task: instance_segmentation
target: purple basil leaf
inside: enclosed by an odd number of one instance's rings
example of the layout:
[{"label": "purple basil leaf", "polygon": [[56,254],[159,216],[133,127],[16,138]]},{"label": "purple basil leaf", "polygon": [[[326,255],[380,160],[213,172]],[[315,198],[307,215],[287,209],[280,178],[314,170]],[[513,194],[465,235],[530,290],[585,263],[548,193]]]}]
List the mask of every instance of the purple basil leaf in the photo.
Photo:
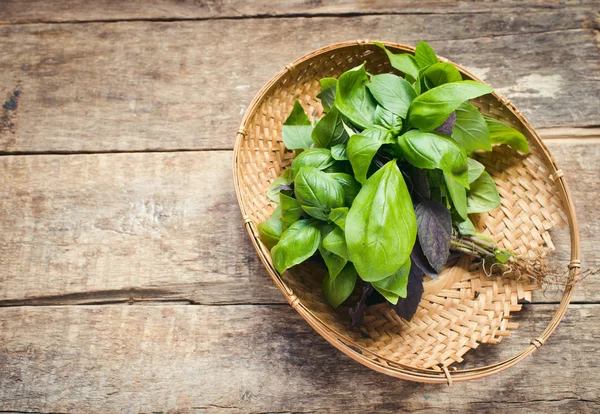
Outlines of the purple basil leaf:
[{"label": "purple basil leaf", "polygon": [[423,284],[423,273],[413,261],[411,265],[411,269],[409,275],[407,289],[407,298],[399,298],[397,305],[393,306],[396,312],[401,318],[410,321],[416,312],[424,291]]},{"label": "purple basil leaf", "polygon": [[387,299],[376,290],[374,288],[373,291],[367,296],[366,301],[366,305],[367,307],[375,305],[382,303],[387,303]]},{"label": "purple basil leaf", "polygon": [[281,185],[279,186],[274,188],[273,190],[274,192],[287,191],[293,190],[293,188],[289,185]]},{"label": "purple basil leaf", "polygon": [[438,273],[432,268],[424,254],[420,244],[417,239],[411,253],[411,259],[413,264],[415,265],[423,272],[427,275],[437,280],[438,278]]},{"label": "purple basil leaf", "polygon": [[349,313],[352,319],[352,325],[355,326],[362,325],[364,320],[364,315],[366,308],[366,300],[368,296],[372,293],[373,289],[372,285],[369,283],[364,283],[362,290],[362,294],[359,300],[353,307],[349,309]]},{"label": "purple basil leaf", "polygon": [[427,178],[427,174],[426,170],[422,169],[415,168],[412,175],[413,191],[417,193],[420,197],[426,199],[430,199],[430,191],[428,182]]},{"label": "purple basil leaf", "polygon": [[455,112],[452,112],[444,122],[444,123],[434,130],[437,132],[444,134],[448,136],[451,136],[456,120],[456,116]]},{"label": "purple basil leaf", "polygon": [[377,170],[381,169],[383,166],[393,159],[386,154],[381,152],[379,152],[375,154],[373,161]]},{"label": "purple basil leaf", "polygon": [[416,205],[415,209],[418,231],[418,239],[424,254],[434,270],[439,274],[443,268],[448,258],[451,238],[452,234],[452,224],[451,215],[448,209],[443,205],[435,201],[425,200]]},{"label": "purple basil leaf", "polygon": [[453,251],[451,251],[449,256],[447,262],[451,261],[463,256],[463,254],[459,252]]}]

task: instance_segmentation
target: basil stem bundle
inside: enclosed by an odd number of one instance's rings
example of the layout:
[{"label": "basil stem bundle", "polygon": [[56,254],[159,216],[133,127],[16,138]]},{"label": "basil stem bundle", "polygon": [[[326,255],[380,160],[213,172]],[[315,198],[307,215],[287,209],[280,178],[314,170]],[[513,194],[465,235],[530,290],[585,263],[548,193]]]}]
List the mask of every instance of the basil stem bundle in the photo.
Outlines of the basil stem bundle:
[{"label": "basil stem bundle", "polygon": [[508,263],[513,254],[499,248],[491,241],[476,233],[468,214],[486,212],[497,208],[501,202],[496,185],[481,163],[471,157],[476,151],[492,151],[492,144],[507,144],[522,152],[529,152],[526,138],[519,132],[494,119],[483,116],[469,100],[493,92],[490,87],[479,82],[464,80],[454,64],[439,61],[428,43],[418,42],[415,55],[393,54],[381,44],[376,44],[386,52],[392,66],[405,76],[388,73],[370,75],[363,64],[345,72],[338,79],[326,78],[321,80],[321,102],[326,114],[313,125],[297,100],[282,129],[285,147],[298,153],[290,168],[272,183],[267,194],[272,201],[279,203],[271,218],[257,226],[262,240],[271,250],[274,266],[281,273],[315,255],[321,256],[328,271],[323,281],[323,294],[333,307],[341,305],[353,292],[358,279],[363,281],[362,297],[351,312],[356,323],[360,322],[368,295],[374,290],[393,305],[400,316],[408,320],[414,315],[423,292],[423,275],[438,277],[452,250],[500,263]]}]

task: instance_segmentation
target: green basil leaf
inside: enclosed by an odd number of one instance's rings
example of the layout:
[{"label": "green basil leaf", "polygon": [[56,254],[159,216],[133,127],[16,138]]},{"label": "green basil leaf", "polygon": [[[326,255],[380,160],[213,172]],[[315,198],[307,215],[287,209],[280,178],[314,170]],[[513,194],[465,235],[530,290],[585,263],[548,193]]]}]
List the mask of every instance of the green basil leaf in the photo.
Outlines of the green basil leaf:
[{"label": "green basil leaf", "polygon": [[367,128],[373,124],[373,117],[376,106],[376,102],[366,87],[368,79],[364,64],[345,72],[339,78],[336,88],[336,92],[335,105],[343,115],[347,117],[352,123],[363,128]]},{"label": "green basil leaf", "polygon": [[496,249],[494,252],[495,257],[498,262],[504,264],[508,262],[512,256],[512,254],[508,251],[504,249]]},{"label": "green basil leaf", "polygon": [[344,173],[330,173],[330,176],[334,178],[337,182],[341,184],[344,190],[345,197],[344,202],[345,206],[350,207],[361,188],[361,184],[356,181],[352,175]]},{"label": "green basil leaf", "polygon": [[297,174],[302,167],[313,167],[319,170],[324,170],[334,164],[335,160],[332,156],[331,151],[326,148],[311,148],[304,151],[295,158],[291,166],[291,177],[294,181]]},{"label": "green basil leaf", "polygon": [[392,66],[394,68],[405,74],[406,80],[412,83],[418,78],[419,68],[414,56],[410,54],[404,53],[398,54],[394,54],[387,49],[384,45],[378,42],[374,44],[381,48],[385,51]]},{"label": "green basil leaf", "polygon": [[372,76],[370,82],[367,86],[373,96],[381,106],[399,116],[405,118],[411,103],[416,96],[416,93],[410,83],[398,76],[391,74],[381,74]]},{"label": "green basil leaf", "polygon": [[443,174],[447,190],[453,205],[456,211],[462,219],[468,219],[467,206],[467,195],[466,190],[463,185],[459,183],[455,180],[451,174],[444,172]]},{"label": "green basil leaf", "polygon": [[501,122],[489,117],[485,117],[486,124],[490,135],[491,144],[506,144],[519,151],[525,153],[529,153],[530,151],[526,137],[518,131],[508,126]]},{"label": "green basil leaf", "polygon": [[460,235],[465,236],[470,235],[474,235],[477,233],[475,228],[472,222],[468,217],[467,219],[461,222],[455,223],[455,224]]},{"label": "green basil leaf", "polygon": [[352,168],[349,162],[350,161],[336,161],[334,164],[328,167],[324,170],[323,171],[327,173],[352,173]]},{"label": "green basil leaf", "polygon": [[281,186],[289,186],[292,182],[291,169],[285,169],[283,173],[272,182],[267,191],[266,194],[269,199],[274,202],[279,202],[279,192]]},{"label": "green basil leaf", "polygon": [[329,280],[333,281],[337,277],[344,267],[348,262],[347,260],[330,252],[323,248],[319,248],[322,257],[324,261],[328,271],[328,276]]},{"label": "green basil leaf", "polygon": [[331,209],[344,206],[345,196],[343,187],[329,174],[323,172],[313,167],[302,167],[296,176],[295,181],[294,191],[296,198],[305,212],[315,218],[326,221]]},{"label": "green basil leaf", "polygon": [[349,211],[346,223],[346,239],[350,258],[362,279],[369,282],[380,280],[396,272],[408,259],[416,238],[416,219],[411,198],[401,172],[395,160],[389,162],[370,177],[365,183]]},{"label": "green basil leaf", "polygon": [[311,137],[313,128],[309,119],[299,101],[296,99],[293,109],[291,113],[283,124],[282,129],[282,133],[284,145],[289,149],[302,149],[309,148],[313,142]]},{"label": "green basil leaf", "polygon": [[443,84],[462,81],[462,76],[455,66],[446,62],[437,62],[426,68],[423,72],[421,76],[426,87],[430,89]]},{"label": "green basil leaf", "polygon": [[485,166],[472,158],[468,158],[468,178],[469,184],[473,183],[476,179],[480,177],[481,175],[485,170]]},{"label": "green basil leaf", "polygon": [[501,200],[495,183],[489,174],[484,171],[479,178],[472,183],[470,190],[467,194],[468,213],[482,213],[490,211],[500,206]]},{"label": "green basil leaf", "polygon": [[352,293],[356,284],[357,274],[351,263],[348,263],[335,279],[331,280],[329,276],[326,276],[323,281],[322,290],[326,300],[332,307],[336,308],[344,302]]},{"label": "green basil leaf", "polygon": [[345,122],[343,122],[343,125],[345,130],[349,137],[356,134],[360,133],[357,129],[349,125]]},{"label": "green basil leaf", "polygon": [[394,142],[393,138],[389,131],[383,128],[375,126],[364,130],[361,134],[351,136],[347,146],[347,154],[353,169],[356,180],[361,183],[365,182],[367,178],[367,174],[373,158],[379,149],[383,144],[389,144]]},{"label": "green basil leaf", "polygon": [[334,104],[336,92],[337,79],[333,78],[324,78],[320,80],[321,92],[317,96],[321,101],[323,107],[326,112],[330,111]]},{"label": "green basil leaf", "polygon": [[347,259],[346,259],[331,252],[326,249],[322,245],[319,247],[319,251],[324,261],[328,271],[329,278],[333,281],[343,269],[347,263]]},{"label": "green basil leaf", "polygon": [[278,272],[281,274],[287,269],[303,262],[313,255],[319,247],[321,239],[321,235],[318,221],[313,219],[308,220],[299,220],[292,224],[288,229],[284,231],[278,243],[272,248],[271,253],[274,265]]},{"label": "green basil leaf", "polygon": [[404,158],[417,168],[432,169],[438,168],[451,175],[466,188],[469,188],[468,177],[468,165],[466,151],[454,141],[446,136],[415,130],[411,130],[399,137],[398,140],[399,147]]},{"label": "green basil leaf", "polygon": [[320,222],[321,240],[321,245],[319,246],[322,246],[322,242],[325,237],[332,231],[337,227],[334,223],[328,223]]},{"label": "green basil leaf", "polygon": [[323,240],[323,247],[329,251],[333,253],[346,259],[348,259],[349,255],[346,241],[345,237],[344,232],[341,228],[336,226]]},{"label": "green basil leaf", "polygon": [[466,150],[468,155],[477,150],[491,151],[492,149],[488,128],[483,116],[475,106],[468,102],[463,102],[455,111],[456,119],[452,133],[452,139],[454,140]]},{"label": "green basil leaf", "polygon": [[330,148],[336,145],[346,143],[349,137],[344,128],[343,121],[342,122],[343,117],[337,108],[334,106],[326,115],[317,122],[312,132],[312,138],[317,147]]},{"label": "green basil leaf", "polygon": [[443,171],[438,169],[432,170],[425,170],[429,186],[430,191],[430,195],[429,199],[443,203],[446,202],[449,209],[451,209],[451,205],[448,204],[448,200],[449,196],[448,194],[444,176]]},{"label": "green basil leaf", "polygon": [[281,209],[281,205],[278,204],[272,213],[270,217],[272,219],[281,219],[282,217]]},{"label": "green basil leaf", "polygon": [[348,214],[349,208],[347,207],[342,207],[338,208],[332,209],[328,217],[329,219],[330,220],[343,230],[345,231],[345,229],[346,219]]},{"label": "green basil leaf", "polygon": [[[430,66],[425,66],[427,67],[421,67],[419,70],[418,76],[417,80],[413,86],[417,92],[417,94],[421,94],[421,93],[426,91],[427,89],[424,82],[424,74]],[[421,90],[420,91],[416,89],[417,84],[421,86]]]},{"label": "green basil leaf", "polygon": [[413,100],[409,109],[408,118],[410,125],[425,131],[429,131],[433,130],[442,124],[454,110],[455,111],[464,101],[484,95],[493,91],[489,86],[479,82],[467,80],[463,81],[444,84],[436,87],[418,96]]},{"label": "green basil leaf", "polygon": [[333,146],[331,149],[331,154],[334,159],[340,161],[347,161],[348,159],[346,151],[346,144],[340,144]]},{"label": "green basil leaf", "polygon": [[282,220],[277,218],[272,218],[258,224],[257,227],[259,234],[260,238],[266,247],[270,249],[278,243],[280,239],[283,232],[283,227]]},{"label": "green basil leaf", "polygon": [[425,90],[422,91],[421,84],[422,83],[418,80],[412,83],[411,84],[415,90],[415,91],[417,95],[421,95],[422,92],[425,92]]},{"label": "green basil leaf", "polygon": [[381,280],[372,283],[373,287],[389,302],[396,306],[400,297],[406,298],[407,294],[407,288],[411,264],[410,257],[394,274]]},{"label": "green basil leaf", "polygon": [[294,198],[280,192],[281,219],[283,224],[283,229],[284,231],[288,228],[295,222],[300,219],[303,212],[299,202]]},{"label": "green basil leaf", "polygon": [[412,85],[418,95],[419,95],[425,92],[429,89],[433,87],[434,86],[428,87],[428,86],[425,82],[424,76],[425,72],[429,69],[429,66],[419,68],[418,77],[416,80]]},{"label": "green basil leaf", "polygon": [[403,121],[401,117],[386,109],[382,106],[378,105],[375,111],[375,116],[374,120],[374,124],[380,126],[390,131],[393,135],[397,135],[402,129]]},{"label": "green basil leaf", "polygon": [[434,64],[438,62],[438,59],[435,53],[429,44],[423,41],[419,41],[416,47],[415,52],[415,59],[419,67],[420,68],[424,68]]}]

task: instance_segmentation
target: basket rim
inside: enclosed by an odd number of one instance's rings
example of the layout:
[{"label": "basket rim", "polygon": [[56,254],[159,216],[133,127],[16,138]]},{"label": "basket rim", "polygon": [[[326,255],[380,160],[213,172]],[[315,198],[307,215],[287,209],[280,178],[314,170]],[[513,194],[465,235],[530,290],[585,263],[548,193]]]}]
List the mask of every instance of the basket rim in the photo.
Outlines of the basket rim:
[{"label": "basket rim", "polygon": [[[240,167],[239,158],[242,141],[246,134],[247,124],[262,101],[271,90],[288,72],[292,72],[299,65],[305,63],[318,56],[340,48],[357,47],[363,48],[374,45],[374,41],[364,40],[358,40],[334,43],[314,50],[295,60],[271,78],[254,97],[246,111],[236,135],[233,157],[233,179],[237,199],[246,229],[256,250],[268,273],[293,308],[307,321],[309,325],[331,344],[354,360],[376,371],[401,379],[427,383],[448,383],[464,381],[481,378],[503,371],[519,362],[539,349],[555,330],[565,314],[573,294],[574,284],[570,283],[566,286],[557,309],[548,325],[540,335],[532,340],[526,348],[512,357],[494,364],[466,369],[453,369],[451,374],[447,367],[421,368],[395,362],[363,347],[326,324],[306,307],[283,280],[273,265],[269,251],[260,239],[256,225],[246,212],[239,183]],[[551,176],[559,189],[559,195],[565,208],[569,230],[571,247],[569,269],[569,280],[576,281],[579,275],[580,259],[580,237],[574,204],[563,173],[550,151],[524,116],[508,99],[495,91],[491,94],[524,125],[535,143],[541,151],[541,156],[549,162],[553,169]],[[378,41],[387,47],[414,54],[416,48],[395,42]],[[485,83],[463,67],[448,59],[438,56],[440,60],[454,64],[462,74],[474,80]],[[376,361],[366,356],[377,357]]]}]

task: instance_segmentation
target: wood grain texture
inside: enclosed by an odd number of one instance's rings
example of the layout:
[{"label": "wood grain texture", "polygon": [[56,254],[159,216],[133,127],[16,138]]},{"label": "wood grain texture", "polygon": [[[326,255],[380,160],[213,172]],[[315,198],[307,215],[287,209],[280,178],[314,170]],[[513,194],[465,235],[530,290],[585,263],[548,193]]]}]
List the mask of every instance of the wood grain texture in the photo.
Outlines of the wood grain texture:
[{"label": "wood grain texture", "polygon": [[[597,374],[600,364],[595,356],[600,352],[600,334],[596,322],[600,316],[600,305],[572,305],[558,330],[538,352],[513,368],[494,376],[452,386],[411,383],[379,374],[353,361],[328,344],[288,306],[129,306],[29,307],[0,309],[0,405],[3,410],[38,412],[175,412],[179,413],[220,412],[242,413],[255,412],[397,412],[401,411],[448,412],[493,412],[495,408],[505,412],[548,413],[569,412],[592,413],[600,411]],[[472,366],[508,357],[522,349],[532,336],[541,330],[553,311],[554,305],[527,306],[518,333],[500,344],[474,350],[468,356]]]},{"label": "wood grain texture", "polygon": [[117,2],[109,0],[100,0],[95,2],[55,0],[29,0],[26,8],[17,0],[5,0],[0,5],[0,23],[63,22],[78,22],[94,20],[173,19],[192,19],[235,18],[255,16],[281,16],[344,15],[390,13],[397,14],[494,12],[500,10],[512,10],[516,11],[558,9],[585,7],[593,6],[593,1],[546,1],[536,0],[520,1],[516,0],[504,1],[500,4],[492,0],[478,1],[433,0],[415,1],[392,0],[383,2],[371,1],[331,0],[317,1],[307,0],[275,1],[257,0],[241,2],[233,0],[216,1],[212,0],[199,1],[189,0],[162,0]]},{"label": "wood grain texture", "polygon": [[180,299],[201,300],[217,303],[223,299],[240,297],[257,302],[283,299],[267,278],[245,232],[234,196],[231,174],[231,154],[226,152],[202,152],[198,153],[178,153],[0,157],[0,209],[2,213],[0,251],[1,294],[2,298],[72,294],[78,299],[102,298],[112,300],[126,299],[130,295],[143,298],[148,295],[169,299],[174,291]]},{"label": "wood grain texture", "polygon": [[[236,129],[251,99],[266,82],[289,62],[314,49],[334,42],[357,38],[384,39],[414,44],[420,39],[429,40],[438,53],[464,65],[513,100],[537,127],[583,127],[597,124],[600,114],[600,82],[594,74],[600,72],[600,57],[593,28],[595,15],[584,11],[543,11],[532,13],[486,13],[368,16],[349,17],[342,21],[330,17],[254,19],[187,22],[137,22],[0,26],[0,100],[9,104],[0,109],[0,152],[15,153],[128,151],[232,148]],[[9,103],[19,93],[17,106]]]},{"label": "wood grain texture", "polygon": [[[169,153],[20,156],[0,156],[0,298],[0,305],[97,303],[139,301],[175,300],[208,304],[237,303],[283,303],[284,299],[268,277],[254,250],[244,229],[235,197],[231,174],[231,153],[227,151]],[[584,267],[600,266],[600,257],[593,242],[600,231],[597,213],[598,197],[588,189],[600,172],[600,145],[593,140],[582,139],[549,144],[566,175],[579,213]],[[596,277],[582,282],[574,298],[578,301],[600,301],[600,283]],[[559,251],[554,262],[564,268],[569,260],[569,241],[566,232],[555,232],[554,241]],[[539,301],[554,301],[559,299],[550,289],[545,296],[538,296]]]}]

